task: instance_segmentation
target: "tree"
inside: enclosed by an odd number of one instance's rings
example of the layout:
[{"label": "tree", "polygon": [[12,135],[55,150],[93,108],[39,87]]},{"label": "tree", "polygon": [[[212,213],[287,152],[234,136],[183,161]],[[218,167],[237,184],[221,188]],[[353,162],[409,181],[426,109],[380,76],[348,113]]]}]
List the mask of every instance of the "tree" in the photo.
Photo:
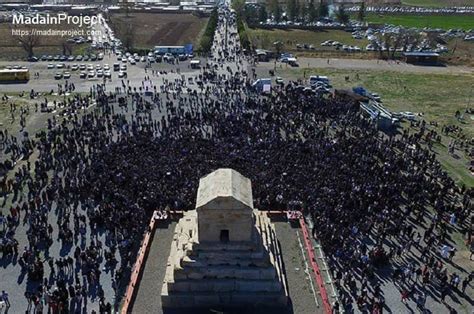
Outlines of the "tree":
[{"label": "tree", "polygon": [[319,13],[319,16],[322,17],[327,17],[329,13],[329,10],[327,4],[323,2],[320,3],[322,4],[320,4],[318,9]]},{"label": "tree", "polygon": [[136,35],[136,29],[135,24],[131,23],[127,24],[124,24],[122,27],[124,28],[122,34],[122,43],[126,50],[131,51],[134,47]]},{"label": "tree", "polygon": [[63,42],[62,43],[62,49],[63,51],[62,50],[63,55],[72,55],[72,45],[66,41],[65,41]]},{"label": "tree", "polygon": [[130,0],[123,0],[123,6],[125,11],[125,15],[126,17],[130,17],[130,9],[133,4],[128,1]]},{"label": "tree", "polygon": [[31,26],[28,26],[27,30],[27,34],[22,36],[18,36],[18,40],[21,46],[25,51],[27,54],[28,58],[33,57],[34,55],[34,48],[38,46],[40,43],[40,35],[35,32]]},{"label": "tree", "polygon": [[247,5],[244,8],[243,13],[243,17],[245,17],[245,21],[250,24],[257,24],[260,20],[260,10],[256,10],[253,6]]},{"label": "tree", "polygon": [[264,5],[261,5],[259,9],[259,21],[262,22],[266,22],[266,21],[268,17],[267,12]]},{"label": "tree", "polygon": [[297,9],[297,5],[296,0],[289,0],[288,3],[287,8],[287,12],[288,16],[291,21],[295,21],[298,15]]},{"label": "tree", "polygon": [[237,15],[242,15],[242,14],[244,11],[245,4],[245,0],[232,0],[232,7],[235,11]]},{"label": "tree", "polygon": [[307,11],[308,21],[309,23],[313,22],[317,19],[318,15],[318,13],[314,4],[314,2],[315,1],[311,0],[308,5]]},{"label": "tree", "polygon": [[271,0],[271,6],[270,4],[272,14],[275,21],[278,22],[281,20],[282,12],[280,5],[278,1],[279,0]]},{"label": "tree", "polygon": [[345,24],[348,22],[349,22],[349,16],[345,11],[343,7],[344,6],[340,6],[336,14],[336,18],[340,23]]},{"label": "tree", "polygon": [[358,15],[358,20],[360,21],[364,21],[365,19],[365,12],[366,14],[365,9],[366,11],[365,6],[365,1],[363,1],[360,6],[359,8]]},{"label": "tree", "polygon": [[389,56],[389,54],[392,47],[393,37],[391,33],[386,32],[386,33],[383,34],[384,49],[387,53],[387,59]]},{"label": "tree", "polygon": [[276,51],[277,57],[278,59],[280,56],[281,52],[283,48],[283,43],[281,41],[277,41],[273,43],[274,46]]}]

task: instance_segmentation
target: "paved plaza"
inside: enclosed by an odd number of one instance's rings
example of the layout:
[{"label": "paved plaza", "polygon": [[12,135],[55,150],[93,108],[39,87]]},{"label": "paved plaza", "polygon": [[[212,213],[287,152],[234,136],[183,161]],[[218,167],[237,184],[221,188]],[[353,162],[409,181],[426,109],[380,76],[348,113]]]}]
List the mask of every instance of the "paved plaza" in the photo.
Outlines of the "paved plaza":
[{"label": "paved plaza", "polygon": [[[139,246],[154,210],[194,210],[199,179],[219,168],[233,168],[252,180],[255,208],[262,210],[290,209],[303,212],[310,230],[317,259],[335,313],[472,313],[474,268],[466,238],[472,228],[472,190],[457,186],[447,175],[429,148],[438,134],[428,126],[418,126],[389,137],[378,131],[370,120],[361,116],[358,102],[329,95],[304,95],[301,86],[290,82],[265,96],[250,87],[254,79],[266,77],[273,63],[254,64],[252,58],[242,53],[234,16],[227,0],[219,5],[219,21],[210,55],[195,57],[201,61],[201,69],[191,69],[189,60],[173,64],[163,63],[128,65],[127,78],[118,78],[117,72],[112,72],[112,80],[82,79],[74,72],[66,87],[65,81],[53,79],[57,69],[48,69],[48,62],[19,63],[40,74],[25,84],[0,85],[2,100],[0,168],[0,228],[2,249],[0,263],[0,291],[6,291],[0,313],[111,313],[120,309]],[[284,267],[291,302],[280,312],[300,314],[324,313],[323,301],[303,246],[301,229],[282,219],[272,217]],[[156,228],[132,306],[132,313],[163,313],[160,295],[177,220],[165,221]],[[375,61],[310,59],[301,59],[303,66],[360,69],[380,68],[403,72],[443,73],[452,71],[473,72],[471,68],[417,68],[403,64],[379,63]],[[117,63],[117,56],[107,51],[102,61],[86,62],[94,67]],[[35,105],[47,100],[46,110],[35,110]],[[166,309],[165,313],[186,313]],[[262,312],[249,308],[245,313]],[[210,312],[226,311],[217,307]]]}]

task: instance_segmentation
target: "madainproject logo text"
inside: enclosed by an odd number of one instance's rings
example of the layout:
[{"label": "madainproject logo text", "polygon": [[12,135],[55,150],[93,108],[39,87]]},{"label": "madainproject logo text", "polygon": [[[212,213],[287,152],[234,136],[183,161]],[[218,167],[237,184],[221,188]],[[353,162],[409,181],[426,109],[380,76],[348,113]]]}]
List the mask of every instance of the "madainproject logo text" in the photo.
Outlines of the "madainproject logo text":
[{"label": "madainproject logo text", "polygon": [[13,13],[13,25],[58,25],[63,23],[72,24],[79,27],[85,26],[91,26],[100,22],[103,23],[105,19],[101,16],[76,15],[72,16],[65,13],[59,13],[54,15],[48,14],[42,14],[26,15],[22,13]]}]

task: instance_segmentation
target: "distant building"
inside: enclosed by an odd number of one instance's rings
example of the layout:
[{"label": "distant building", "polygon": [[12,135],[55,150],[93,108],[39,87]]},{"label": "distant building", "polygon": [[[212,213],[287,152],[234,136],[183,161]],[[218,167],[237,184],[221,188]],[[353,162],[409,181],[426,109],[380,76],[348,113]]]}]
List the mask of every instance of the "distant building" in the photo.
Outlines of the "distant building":
[{"label": "distant building", "polygon": [[435,65],[439,64],[439,54],[435,52],[404,52],[403,55],[406,63],[424,65]]},{"label": "distant building", "polygon": [[41,4],[42,2],[42,0],[0,0],[0,4]]},{"label": "distant building", "polygon": [[401,4],[401,0],[333,0],[333,4],[338,5],[350,6],[351,5],[358,5],[365,1],[365,6],[372,5],[399,5]]}]

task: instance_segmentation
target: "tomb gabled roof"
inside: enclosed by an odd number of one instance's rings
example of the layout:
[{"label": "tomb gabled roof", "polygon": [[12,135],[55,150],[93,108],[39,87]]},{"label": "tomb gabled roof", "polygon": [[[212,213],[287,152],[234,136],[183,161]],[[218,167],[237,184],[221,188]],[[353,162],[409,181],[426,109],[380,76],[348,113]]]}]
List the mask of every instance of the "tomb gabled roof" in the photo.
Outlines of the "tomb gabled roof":
[{"label": "tomb gabled roof", "polygon": [[235,170],[228,168],[221,168],[201,178],[199,184],[196,205],[196,209],[218,209],[222,210],[241,209],[253,209],[253,201],[251,183],[250,179],[245,177]]}]

